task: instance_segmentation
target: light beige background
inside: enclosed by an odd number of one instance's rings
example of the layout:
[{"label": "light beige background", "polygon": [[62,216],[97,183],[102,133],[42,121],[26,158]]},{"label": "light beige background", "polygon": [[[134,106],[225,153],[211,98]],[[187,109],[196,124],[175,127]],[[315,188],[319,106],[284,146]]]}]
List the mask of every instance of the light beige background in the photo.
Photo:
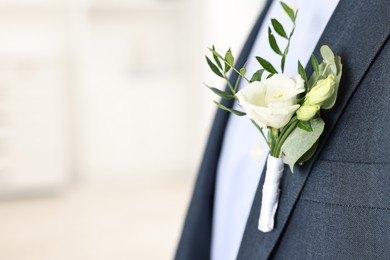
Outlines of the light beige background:
[{"label": "light beige background", "polygon": [[237,56],[253,23],[264,4],[264,0],[80,0],[0,0],[0,235],[0,259],[14,260],[109,259],[172,259],[196,172],[204,147],[215,108],[212,102],[213,96],[201,83],[205,82],[223,88],[223,82],[212,76],[204,62],[204,55],[213,43],[221,52],[230,47]]}]

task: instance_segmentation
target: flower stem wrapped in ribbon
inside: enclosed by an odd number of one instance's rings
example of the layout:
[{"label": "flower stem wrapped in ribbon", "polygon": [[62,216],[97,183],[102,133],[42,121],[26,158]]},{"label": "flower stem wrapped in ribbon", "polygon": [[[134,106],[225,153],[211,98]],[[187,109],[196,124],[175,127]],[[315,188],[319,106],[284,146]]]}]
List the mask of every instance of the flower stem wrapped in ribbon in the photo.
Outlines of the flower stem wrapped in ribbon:
[{"label": "flower stem wrapped in ribbon", "polygon": [[[321,109],[331,109],[335,104],[342,72],[341,58],[334,55],[330,48],[325,45],[321,47],[320,52],[323,60],[320,65],[313,54],[311,60],[314,71],[309,80],[301,63],[298,61],[298,75],[293,77],[284,74],[284,68],[291,40],[295,30],[297,12],[281,1],[281,6],[290,18],[294,26],[288,36],[283,27],[276,19],[272,19],[272,29],[268,27],[268,36],[271,49],[281,57],[281,74],[276,70],[274,66],[262,57],[256,57],[261,67],[248,80],[245,67],[239,68],[234,68],[234,57],[230,49],[223,56],[216,51],[214,47],[210,48],[212,59],[206,57],[207,62],[213,72],[218,76],[226,80],[228,87],[228,91],[223,91],[213,87],[209,87],[214,93],[224,99],[236,99],[243,111],[229,108],[215,101],[218,107],[236,115],[248,117],[266,140],[270,150],[267,161],[267,168],[262,193],[262,198],[258,228],[261,232],[271,232],[274,228],[274,218],[277,211],[280,190],[279,185],[283,175],[285,162],[289,166],[292,173],[297,162],[303,163],[311,158],[314,154],[320,137],[324,128],[324,123],[320,116]],[[282,52],[274,36],[274,32],[288,41],[285,48]],[[232,70],[239,75],[236,82],[230,82],[227,73]],[[249,84],[241,90],[237,92],[240,80],[244,80]],[[269,134],[267,139],[263,129],[268,129]],[[264,73],[268,73],[268,77],[262,81],[262,77]]]}]

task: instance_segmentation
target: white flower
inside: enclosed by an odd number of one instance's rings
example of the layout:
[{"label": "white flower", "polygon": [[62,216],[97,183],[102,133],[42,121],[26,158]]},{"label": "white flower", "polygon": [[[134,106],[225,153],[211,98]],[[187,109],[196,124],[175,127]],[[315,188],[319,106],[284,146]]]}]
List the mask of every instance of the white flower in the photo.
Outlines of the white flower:
[{"label": "white flower", "polygon": [[297,117],[299,120],[304,121],[308,121],[312,119],[320,109],[320,106],[318,105],[303,105],[296,111]]},{"label": "white flower", "polygon": [[296,103],[296,98],[298,94],[304,92],[304,82],[300,75],[291,78],[284,74],[276,74],[269,79],[260,82],[256,81],[251,83],[236,94],[240,104],[249,118],[255,121],[257,125],[263,128],[270,127],[279,129],[285,126],[299,107]]},{"label": "white flower", "polygon": [[303,105],[320,105],[320,106],[334,94],[335,90],[335,78],[333,74],[331,74],[326,78],[318,81],[316,85],[309,91],[305,97],[305,100]]},{"label": "white flower", "polygon": [[326,78],[318,81],[316,85],[306,94],[305,99],[303,105],[296,111],[298,119],[304,121],[308,121],[312,119],[320,109],[323,104],[327,106],[327,102],[333,95],[337,95],[337,92],[335,90],[335,78],[333,74],[331,74]]}]

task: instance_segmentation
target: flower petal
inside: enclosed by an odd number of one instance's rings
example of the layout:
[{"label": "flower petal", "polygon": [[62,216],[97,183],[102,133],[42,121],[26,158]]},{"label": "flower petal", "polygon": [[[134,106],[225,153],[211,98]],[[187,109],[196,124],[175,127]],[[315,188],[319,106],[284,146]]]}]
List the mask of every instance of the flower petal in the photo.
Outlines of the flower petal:
[{"label": "flower petal", "polygon": [[300,93],[304,91],[304,81],[299,75],[293,79],[284,74],[276,74],[268,79],[261,82],[255,82],[251,83],[246,87],[239,91],[236,95],[241,106],[245,111],[250,119],[256,122],[259,126],[263,128],[267,127],[280,128],[284,127],[289,121],[295,112],[300,106],[296,104],[296,96]]}]

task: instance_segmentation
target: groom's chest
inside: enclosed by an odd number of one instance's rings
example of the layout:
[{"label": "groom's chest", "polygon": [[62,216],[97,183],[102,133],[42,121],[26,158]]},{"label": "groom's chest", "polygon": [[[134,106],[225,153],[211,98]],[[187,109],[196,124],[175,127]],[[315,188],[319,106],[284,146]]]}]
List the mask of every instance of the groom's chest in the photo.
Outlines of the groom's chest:
[{"label": "groom's chest", "polygon": [[387,70],[390,66],[390,45],[388,41],[382,48],[355,90],[323,149],[316,161],[293,211],[285,230],[272,256],[277,259],[386,259],[390,245],[388,226],[390,222],[390,157],[387,153],[390,149],[390,136],[388,132],[390,128],[390,74]]}]

